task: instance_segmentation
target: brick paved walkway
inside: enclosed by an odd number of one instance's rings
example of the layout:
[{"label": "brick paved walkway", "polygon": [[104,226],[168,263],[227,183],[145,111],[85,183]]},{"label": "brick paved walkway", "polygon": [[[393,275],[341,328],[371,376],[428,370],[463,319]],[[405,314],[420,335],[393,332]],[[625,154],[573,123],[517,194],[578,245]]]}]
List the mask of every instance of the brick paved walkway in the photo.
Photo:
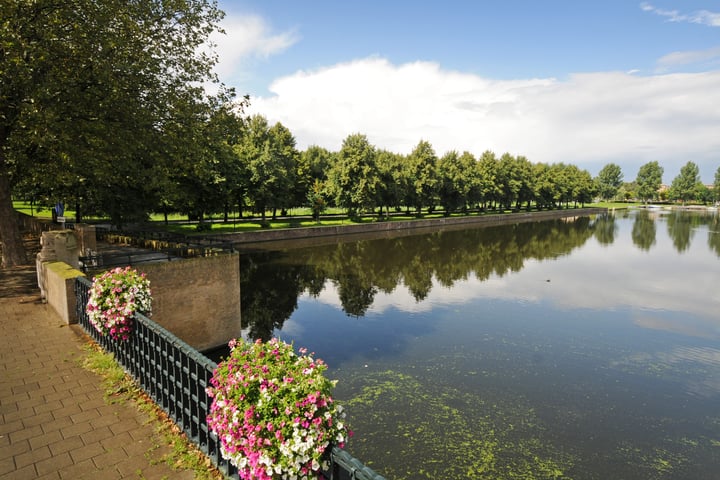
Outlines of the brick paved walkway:
[{"label": "brick paved walkway", "polygon": [[193,479],[192,471],[177,471],[158,460],[168,447],[155,448],[160,441],[147,415],[139,411],[134,404],[107,404],[104,400],[99,377],[81,367],[77,360],[84,355],[81,327],[64,325],[50,307],[39,302],[39,292],[4,288],[11,284],[20,285],[21,270],[16,275],[6,270],[0,277],[0,354],[0,479],[98,479],[107,480],[128,478],[145,479]]}]

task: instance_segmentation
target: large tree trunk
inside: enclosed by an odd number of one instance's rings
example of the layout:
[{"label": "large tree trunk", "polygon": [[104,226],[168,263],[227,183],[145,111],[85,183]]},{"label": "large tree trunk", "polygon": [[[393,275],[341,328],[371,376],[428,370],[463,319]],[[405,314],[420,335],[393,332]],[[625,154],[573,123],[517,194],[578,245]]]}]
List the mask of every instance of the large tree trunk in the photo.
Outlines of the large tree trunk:
[{"label": "large tree trunk", "polygon": [[23,264],[27,262],[18,220],[17,215],[13,208],[10,184],[9,172],[5,162],[4,153],[0,147],[0,240],[2,240],[2,267],[7,268]]}]

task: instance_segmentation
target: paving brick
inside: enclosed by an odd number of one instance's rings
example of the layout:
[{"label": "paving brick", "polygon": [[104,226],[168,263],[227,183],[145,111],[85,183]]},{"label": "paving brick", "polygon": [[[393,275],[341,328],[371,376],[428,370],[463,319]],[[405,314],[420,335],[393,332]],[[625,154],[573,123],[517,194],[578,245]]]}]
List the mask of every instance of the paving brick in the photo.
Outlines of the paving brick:
[{"label": "paving brick", "polygon": [[99,468],[105,468],[108,466],[113,466],[124,461],[128,458],[125,452],[122,448],[116,448],[114,449],[106,450],[105,452],[92,458],[93,463]]},{"label": "paving brick", "polygon": [[32,450],[54,443],[63,439],[62,435],[60,431],[55,431],[45,434],[42,430],[40,435],[28,439]]},{"label": "paving brick", "polygon": [[51,412],[44,413],[25,418],[22,421],[24,427],[26,428],[37,425],[40,425],[55,420]]},{"label": "paving brick", "polygon": [[38,475],[35,464],[31,464],[24,467],[20,469],[16,469],[3,475],[3,480],[21,480],[36,479]]},{"label": "paving brick", "polygon": [[69,466],[73,464],[71,456],[67,452],[62,454],[54,456],[48,459],[37,462],[35,466],[39,475],[44,475],[52,472],[56,472],[61,469]]},{"label": "paving brick", "polygon": [[4,475],[15,470],[15,463],[13,457],[9,457],[4,459],[0,459],[0,476]]},{"label": "paving brick", "polygon": [[75,404],[71,405],[65,405],[59,409],[53,410],[52,413],[55,418],[70,418],[72,415],[83,412],[82,411],[79,406]]},{"label": "paving brick", "polygon": [[54,415],[52,420],[42,423],[41,426],[44,433],[48,433],[53,431],[60,430],[67,428],[73,425],[72,420],[68,417],[63,417],[55,418]]},{"label": "paving brick", "polygon": [[92,410],[84,411],[74,414],[70,417],[74,423],[89,422],[96,419],[100,417],[99,413],[94,409]]},{"label": "paving brick", "polygon": [[93,478],[97,479],[98,478],[106,479],[105,475],[101,475],[96,466],[90,459],[87,459],[79,462],[75,461],[72,465],[62,468],[58,472],[61,479],[68,479]]},{"label": "paving brick", "polygon": [[37,414],[48,412],[59,409],[64,407],[60,401],[54,401],[52,402],[45,402],[35,407],[34,409]]},{"label": "paving brick", "polygon": [[84,448],[84,444],[79,436],[76,436],[68,438],[62,438],[55,442],[49,444],[49,447],[53,455],[58,455],[62,453],[71,451],[76,449],[80,449]]},{"label": "paving brick", "polygon": [[18,385],[12,388],[12,393],[15,394],[26,392],[36,391],[40,389],[40,384],[36,381],[35,381],[21,385]]},{"label": "paving brick", "polygon": [[112,436],[113,435],[111,431],[108,427],[101,427],[101,428],[88,431],[88,432],[80,435],[81,438],[86,445],[93,443],[99,442],[104,439]]},{"label": "paving brick", "polygon": [[23,428],[9,433],[9,436],[11,443],[14,443],[42,435],[42,428],[39,426],[34,426],[29,428]]},{"label": "paving brick", "polygon": [[26,452],[30,451],[29,441],[25,440],[23,441],[9,444],[0,449],[0,460],[4,460]]},{"label": "paving brick", "polygon": [[0,425],[0,435],[6,435],[13,432],[16,432],[25,428],[22,419],[8,419],[8,423],[4,423]]},{"label": "paving brick", "polygon": [[[92,457],[100,455],[105,452],[105,448],[99,443],[94,443],[89,445],[85,445],[79,448],[74,449],[69,452],[75,463],[78,463],[92,458]],[[141,458],[139,455],[137,458]]]},{"label": "paving brick", "polygon": [[58,472],[57,471],[53,471],[41,476],[38,476],[36,480],[61,480],[61,478]]},{"label": "paving brick", "polygon": [[35,463],[39,461],[47,459],[51,457],[52,453],[47,445],[42,447],[36,448],[19,455],[14,456],[15,463],[17,468],[21,468]]},{"label": "paving brick", "polygon": [[63,438],[69,438],[75,436],[81,435],[91,431],[92,427],[88,421],[83,423],[73,423],[69,426],[60,430]]},{"label": "paving brick", "polygon": [[[62,328],[55,314],[43,304],[20,304],[13,299],[0,298],[0,336],[7,345],[0,353],[0,476],[2,480],[26,479],[63,480],[143,478],[147,480],[194,478],[192,472],[177,472],[164,463],[153,463],[149,458],[158,458],[171,450],[155,437],[153,422],[132,403],[106,404],[98,375],[82,368],[76,359],[86,354],[81,348],[87,337],[79,336],[80,327]],[[47,346],[41,350],[36,347],[40,344]]]}]

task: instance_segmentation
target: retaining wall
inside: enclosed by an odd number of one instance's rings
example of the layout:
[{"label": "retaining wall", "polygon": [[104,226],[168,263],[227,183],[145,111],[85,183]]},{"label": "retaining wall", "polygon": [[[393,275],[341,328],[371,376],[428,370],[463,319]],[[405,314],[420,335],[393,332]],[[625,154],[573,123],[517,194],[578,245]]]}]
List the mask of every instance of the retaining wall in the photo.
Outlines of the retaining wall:
[{"label": "retaining wall", "polygon": [[265,230],[249,232],[219,234],[218,237],[236,244],[247,245],[256,243],[296,241],[304,240],[309,243],[318,244],[317,239],[325,237],[333,237],[332,241],[355,240],[366,238],[381,238],[387,236],[398,236],[419,234],[434,231],[498,225],[600,214],[607,213],[607,208],[588,208],[564,209],[504,214],[487,214],[402,221],[388,221],[360,224],[352,224],[336,226],[326,226]]},{"label": "retaining wall", "polygon": [[202,257],[159,263],[147,263],[136,265],[137,269],[146,273],[151,285],[153,301],[153,310],[152,319],[177,336],[197,350],[202,351],[226,344],[231,339],[241,336],[239,255],[235,253],[206,257]]}]

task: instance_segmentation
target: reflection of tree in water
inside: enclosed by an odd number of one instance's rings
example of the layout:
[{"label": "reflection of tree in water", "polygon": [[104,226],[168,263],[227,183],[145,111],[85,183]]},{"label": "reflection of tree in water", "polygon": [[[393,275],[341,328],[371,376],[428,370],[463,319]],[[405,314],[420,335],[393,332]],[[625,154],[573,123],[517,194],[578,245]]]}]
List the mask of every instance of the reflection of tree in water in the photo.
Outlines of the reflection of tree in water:
[{"label": "reflection of tree in water", "polygon": [[605,245],[610,245],[615,242],[615,237],[618,228],[615,221],[615,217],[614,213],[609,213],[605,215],[598,216],[598,217],[594,224],[595,237],[600,244]]},{"label": "reflection of tree in water", "polygon": [[631,236],[632,238],[633,244],[642,250],[649,251],[656,241],[656,228],[654,219],[652,218],[647,210],[643,209],[638,211],[633,224]]},{"label": "reflection of tree in water", "polygon": [[305,265],[288,265],[281,262],[282,255],[278,252],[263,252],[250,255],[241,255],[241,318],[244,326],[249,328],[249,338],[267,341],[272,337],[274,328],[280,329],[297,307],[297,297],[305,290],[318,294],[324,285],[324,277],[313,277],[315,269]]},{"label": "reflection of tree in water", "polygon": [[567,254],[587,241],[594,233],[595,225],[588,216],[575,219],[564,219],[453,231],[439,231],[431,234],[344,243],[276,252],[245,254],[241,256],[241,291],[243,324],[250,326],[250,337],[268,339],[275,328],[280,328],[297,306],[297,297],[304,292],[317,296],[329,279],[336,286],[344,312],[351,316],[364,316],[378,292],[390,293],[402,283],[419,303],[426,298],[432,289],[434,279],[444,286],[450,286],[473,275],[480,280],[522,269],[527,259],[541,260]]},{"label": "reflection of tree in water", "polygon": [[668,235],[671,238],[676,249],[680,253],[686,251],[690,246],[694,231],[693,230],[693,226],[699,224],[695,221],[701,217],[692,215],[693,216],[681,211],[673,211],[667,218]]},{"label": "reflection of tree in water", "polygon": [[720,256],[720,216],[716,215],[713,215],[709,223],[708,240],[708,245],[711,250],[716,253],[716,255]]},{"label": "reflection of tree in water", "polygon": [[364,316],[367,310],[373,303],[374,297],[378,290],[376,287],[362,282],[356,277],[352,275],[345,275],[335,282],[338,290],[338,295],[345,313],[349,316],[360,317]]}]

